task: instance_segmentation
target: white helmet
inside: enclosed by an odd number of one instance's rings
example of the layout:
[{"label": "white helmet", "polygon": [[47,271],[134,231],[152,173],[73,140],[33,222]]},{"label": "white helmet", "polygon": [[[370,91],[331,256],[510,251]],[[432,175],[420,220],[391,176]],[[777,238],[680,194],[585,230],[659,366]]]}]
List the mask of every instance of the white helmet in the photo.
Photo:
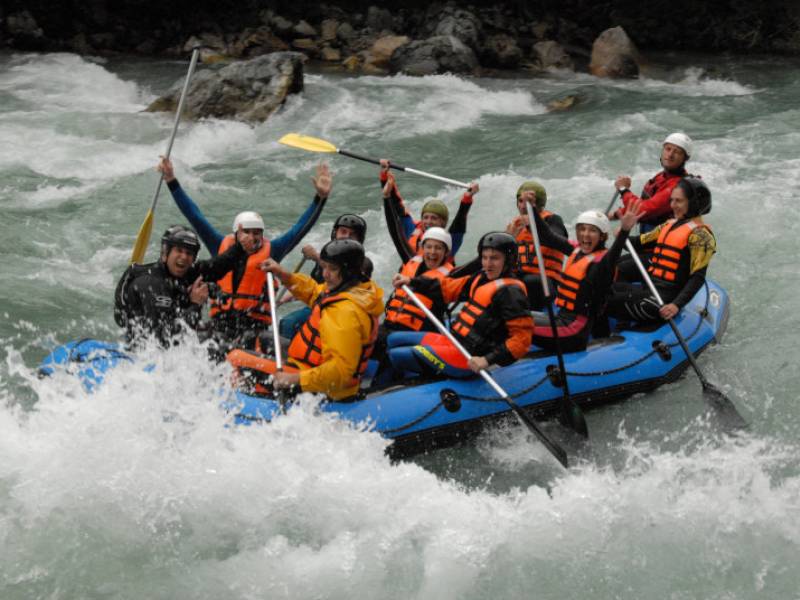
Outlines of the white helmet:
[{"label": "white helmet", "polygon": [[576,220],[576,225],[581,224],[588,224],[596,227],[604,234],[609,234],[611,229],[610,223],[608,217],[602,212],[598,210],[590,210],[581,213]]},{"label": "white helmet", "polygon": [[432,239],[444,243],[447,248],[447,251],[450,252],[452,248],[452,236],[444,229],[440,227],[431,227],[426,229],[422,237],[422,243],[428,239]]},{"label": "white helmet", "polygon": [[692,156],[692,139],[684,133],[680,132],[675,132],[667,136],[662,143],[662,146],[668,143],[672,144],[680,148],[685,152],[687,160]]},{"label": "white helmet", "polygon": [[257,213],[253,211],[245,211],[236,215],[236,216],[233,222],[233,232],[236,233],[240,226],[244,229],[265,229],[262,217]]}]

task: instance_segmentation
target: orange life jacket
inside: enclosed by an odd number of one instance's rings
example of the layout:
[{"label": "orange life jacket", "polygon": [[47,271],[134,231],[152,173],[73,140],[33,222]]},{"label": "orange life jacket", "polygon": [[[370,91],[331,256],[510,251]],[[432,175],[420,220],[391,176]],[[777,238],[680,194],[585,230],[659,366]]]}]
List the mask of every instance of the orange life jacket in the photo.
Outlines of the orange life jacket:
[{"label": "orange life jacket", "polygon": [[[518,243],[518,259],[521,270],[527,273],[539,274],[538,260],[535,249],[535,244],[530,230],[526,227],[517,235],[516,239]],[[564,263],[565,254],[555,249],[549,247],[542,244],[541,247],[542,256],[545,264],[545,272],[548,277],[557,282],[561,282],[561,274]],[[551,212],[542,210],[540,214],[545,220],[554,214]]]},{"label": "orange life jacket", "polygon": [[[386,306],[386,322],[399,324],[410,330],[417,331],[421,330],[427,319],[423,312],[408,296],[404,290],[396,289]],[[400,273],[410,278],[414,278],[423,262],[422,256],[415,256],[403,265]],[[435,269],[426,271],[420,276],[435,279],[442,279],[453,269],[453,265],[448,262]],[[433,301],[423,294],[417,292],[416,295],[427,308],[432,309]]]},{"label": "orange life jacket", "polygon": [[582,283],[586,276],[589,266],[594,263],[600,262],[607,251],[606,249],[598,250],[590,254],[579,257],[580,249],[576,248],[570,256],[562,273],[562,279],[557,289],[556,305],[564,310],[586,315],[588,303],[581,293],[583,287]]},{"label": "orange life jacket", "polygon": [[409,237],[407,241],[411,249],[419,255],[421,255],[422,251],[421,242],[424,231],[421,223],[417,223],[416,227],[412,233]]},{"label": "orange life jacket", "polygon": [[[319,295],[312,308],[311,314],[295,335],[290,344],[287,353],[288,359],[300,369],[318,367],[322,362],[322,355],[321,338],[319,330],[322,312],[325,308],[337,302],[346,300],[346,296],[342,294],[336,294],[328,296],[323,293]],[[352,386],[358,384],[367,367],[368,360],[372,353],[378,333],[378,319],[373,316],[371,325],[370,336],[366,343],[362,347],[358,365],[348,385]]]},{"label": "orange life jacket", "polygon": [[492,304],[494,295],[504,286],[517,286],[527,296],[525,284],[515,278],[504,277],[478,284],[483,277],[479,276],[474,279],[470,287],[469,296],[464,306],[457,316],[452,326],[453,332],[463,338],[467,338],[470,333],[474,331],[481,335],[489,334],[481,330],[484,326],[482,318],[487,308]]},{"label": "orange life jacket", "polygon": [[[684,277],[689,274],[679,274],[683,257],[688,255],[688,240],[693,231],[699,227],[711,230],[708,225],[691,220],[685,222],[675,227],[676,219],[670,219],[663,225],[651,256],[648,271],[653,278],[666,285],[673,286],[683,282],[675,281]],[[688,263],[684,260],[684,269],[688,268]]]},{"label": "orange life jacket", "polygon": [[[211,317],[226,311],[244,312],[248,317],[270,324],[271,318],[269,300],[259,298],[266,295],[266,274],[260,270],[259,265],[270,256],[270,242],[264,238],[261,248],[256,252],[248,256],[245,270],[237,289],[233,290],[233,271],[227,273],[223,278],[218,281],[221,291],[230,296],[221,300],[212,299],[210,313]],[[221,243],[217,253],[222,254],[235,243],[235,234],[227,234]]]}]

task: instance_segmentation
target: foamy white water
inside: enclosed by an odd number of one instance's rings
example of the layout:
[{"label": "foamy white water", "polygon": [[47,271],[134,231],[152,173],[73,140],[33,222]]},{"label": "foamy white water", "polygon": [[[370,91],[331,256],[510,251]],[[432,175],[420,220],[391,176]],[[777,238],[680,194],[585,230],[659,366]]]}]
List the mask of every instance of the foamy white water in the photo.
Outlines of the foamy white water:
[{"label": "foamy white water", "polygon": [[[679,57],[683,65],[635,82],[607,82],[561,72],[534,80],[465,80],[453,76],[365,78],[308,75],[304,93],[262,126],[210,121],[182,125],[173,151],[178,177],[212,222],[225,231],[235,213],[249,207],[264,212],[269,233],[279,235],[302,213],[313,192],[308,179],[317,157],[274,143],[285,132],[296,131],[329,139],[340,147],[481,185],[460,259],[466,260],[482,232],[503,227],[514,211],[513,194],[521,181],[535,176],[547,186],[550,206],[570,222],[583,210],[608,204],[616,174],[630,174],[637,189],[658,170],[659,141],[672,130],[685,130],[697,140],[690,171],[702,174],[715,196],[710,220],[720,245],[710,273],[732,294],[732,314],[725,340],[699,359],[707,376],[727,392],[753,426],[745,435],[727,438],[706,418],[699,385],[693,374],[652,394],[588,413],[591,446],[572,450],[576,466],[563,473],[542,448],[517,426],[488,433],[471,445],[393,465],[384,455],[385,439],[315,413],[312,397],[269,426],[233,428],[218,403],[228,381],[224,367],[210,367],[196,341],[166,352],[150,349],[142,360],[156,364],[153,374],[125,364],[92,396],[67,375],[39,381],[35,367],[53,345],[83,336],[113,338],[112,293],[155,189],[154,163],[166,144],[171,117],[138,112],[185,72],[185,64],[114,60],[101,63],[62,54],[0,56],[0,246],[4,264],[0,279],[0,598],[354,598],[795,598],[800,587],[796,566],[800,543],[796,330],[799,326],[794,237],[799,215],[791,183],[800,176],[796,63],[758,59],[718,62],[705,57]],[[337,213],[354,210],[368,221],[368,250],[384,286],[399,264],[382,221],[377,168],[341,157],[331,157],[335,192],[308,242],[323,244]],[[461,190],[401,174],[401,191],[416,211],[429,196],[442,196],[454,211]],[[155,234],[181,217],[165,193],[157,209]],[[580,96],[575,110],[546,114],[547,101],[568,94]]]}]

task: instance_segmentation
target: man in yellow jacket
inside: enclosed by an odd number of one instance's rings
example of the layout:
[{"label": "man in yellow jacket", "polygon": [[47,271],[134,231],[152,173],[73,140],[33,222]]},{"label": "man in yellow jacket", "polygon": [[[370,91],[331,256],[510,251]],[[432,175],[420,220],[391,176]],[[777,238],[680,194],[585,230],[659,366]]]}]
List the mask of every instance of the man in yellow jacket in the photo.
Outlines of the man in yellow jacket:
[{"label": "man in yellow jacket", "polygon": [[384,309],[382,289],[362,275],[363,247],[356,240],[342,239],[328,242],[319,254],[324,283],[318,283],[305,274],[285,272],[278,263],[269,258],[260,265],[264,271],[271,272],[285,284],[295,298],[307,304],[313,311],[289,344],[287,366],[283,372],[275,372],[274,362],[261,360],[259,365],[252,364],[254,359],[241,351],[233,351],[228,360],[236,365],[274,372],[273,386],[277,389],[299,386],[301,391],[327,394],[332,400],[341,400],[356,394],[377,336],[378,320]]}]

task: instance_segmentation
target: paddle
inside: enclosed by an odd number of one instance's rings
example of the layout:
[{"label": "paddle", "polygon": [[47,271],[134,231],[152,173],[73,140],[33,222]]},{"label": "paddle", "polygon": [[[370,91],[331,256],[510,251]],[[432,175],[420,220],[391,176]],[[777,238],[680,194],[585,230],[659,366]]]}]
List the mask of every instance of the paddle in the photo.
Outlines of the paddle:
[{"label": "paddle", "polygon": [[[672,318],[668,321],[691,365],[697,374],[702,384],[704,399],[716,412],[726,429],[742,429],[748,427],[747,423],[737,410],[733,403],[723,392],[706,380],[697,363],[694,356]],[[626,248],[631,255],[650,290],[661,307],[665,305],[634,248],[630,241],[626,239]]]},{"label": "paddle", "polygon": [[567,425],[584,437],[588,438],[588,429],[586,421],[581,410],[570,396],[567,379],[567,375],[557,329],[550,291],[548,278],[546,274],[536,223],[530,201],[525,203],[529,221],[529,226],[534,242],[542,288],[545,300],[545,305],[551,327],[556,349],[559,370],[561,375],[562,390],[561,419],[562,424]]},{"label": "paddle", "polygon": [[[562,448],[542,432],[531,418],[527,415],[521,409],[487,371],[482,369],[479,373],[483,378],[498,394],[508,405],[518,418],[531,432],[535,434],[538,438],[563,467],[568,468],[568,461],[566,453]],[[437,328],[468,360],[472,358],[470,354],[419,299],[407,285],[403,285],[402,289],[417,306]]]},{"label": "paddle", "polygon": [[606,216],[610,212],[614,205],[618,196],[620,195],[620,191],[616,189],[613,195],[605,212]]},{"label": "paddle", "polygon": [[[151,234],[153,224],[154,214],[163,180],[163,173],[159,178],[158,184],[151,205],[139,230],[132,252],[130,263],[142,263]],[[189,84],[197,63],[200,47],[195,47],[192,54],[189,67],[179,101],[175,116],[173,127],[164,158],[169,158],[180,120]]]},{"label": "paddle", "polygon": [[[279,330],[279,321],[277,313],[273,274],[267,271],[267,285],[269,298],[272,323],[273,339],[273,347],[277,369],[278,372],[282,372],[283,368]],[[277,390],[277,397],[281,411],[285,413],[288,399],[286,394],[286,390]]]},{"label": "paddle", "polygon": [[[282,144],[312,152],[333,153],[337,153],[341,155],[378,165],[381,165],[379,160],[367,157],[338,148],[328,141],[313,137],[290,132],[277,141]],[[391,163],[390,168],[401,171],[414,174],[469,189],[469,184],[440,176],[427,172]]]},{"label": "paddle", "polygon": [[[293,273],[297,273],[301,270],[307,260],[308,260],[304,255],[294,268]],[[279,291],[276,297],[276,302],[280,302],[280,301],[287,292],[289,287],[283,286]],[[273,319],[274,322],[274,316]]]}]

